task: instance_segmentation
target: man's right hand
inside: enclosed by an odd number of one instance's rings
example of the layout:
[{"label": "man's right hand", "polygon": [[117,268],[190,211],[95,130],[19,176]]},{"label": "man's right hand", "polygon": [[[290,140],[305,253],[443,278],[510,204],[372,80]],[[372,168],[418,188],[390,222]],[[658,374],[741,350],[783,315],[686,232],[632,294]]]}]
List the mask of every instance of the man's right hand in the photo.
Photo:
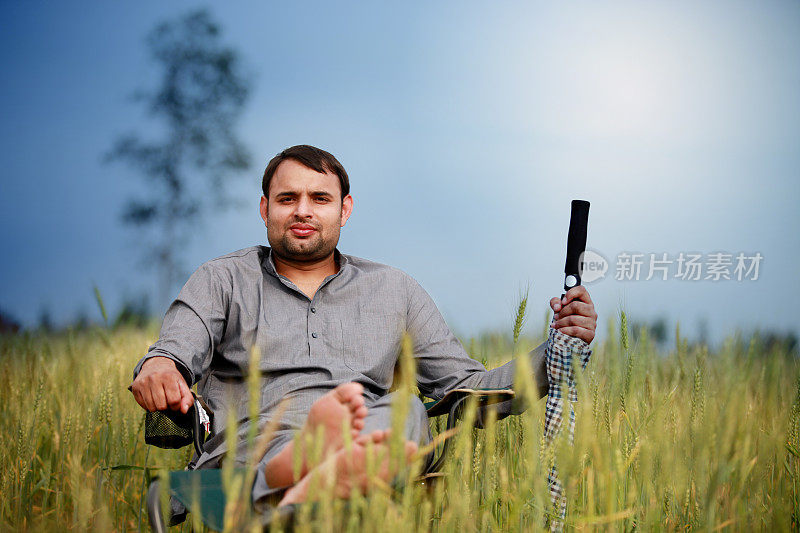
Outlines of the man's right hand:
[{"label": "man's right hand", "polygon": [[157,411],[164,410],[168,407],[173,410],[179,410],[183,413],[187,413],[194,400],[192,394],[183,377],[172,360],[165,357],[153,357],[144,363],[138,375],[131,385],[130,389],[139,405],[148,411]]}]

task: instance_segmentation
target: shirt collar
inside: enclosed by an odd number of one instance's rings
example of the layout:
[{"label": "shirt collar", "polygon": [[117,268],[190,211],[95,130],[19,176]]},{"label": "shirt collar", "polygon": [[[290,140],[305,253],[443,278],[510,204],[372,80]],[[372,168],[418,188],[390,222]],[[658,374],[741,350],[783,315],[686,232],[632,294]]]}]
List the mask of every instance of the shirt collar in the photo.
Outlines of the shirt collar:
[{"label": "shirt collar", "polygon": [[[276,270],[272,251],[271,247],[264,247],[266,251],[265,258],[262,262],[262,264],[266,271],[272,276],[280,278],[280,277]],[[345,254],[341,254],[337,247],[334,251],[334,258],[339,266],[338,272],[330,277],[331,278],[336,277],[347,268],[350,268],[350,264],[349,257]]]}]

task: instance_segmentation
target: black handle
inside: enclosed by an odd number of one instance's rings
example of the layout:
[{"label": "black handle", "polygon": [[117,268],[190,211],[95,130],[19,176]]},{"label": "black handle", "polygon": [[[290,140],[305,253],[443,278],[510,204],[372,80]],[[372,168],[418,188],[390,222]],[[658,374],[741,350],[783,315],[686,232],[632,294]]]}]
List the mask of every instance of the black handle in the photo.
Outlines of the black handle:
[{"label": "black handle", "polygon": [[580,258],[586,247],[588,217],[590,202],[583,200],[573,200],[571,203],[571,213],[567,245],[567,251],[565,267],[565,273],[564,290],[567,291],[573,287],[581,284],[581,271]]},{"label": "black handle", "polygon": [[193,429],[193,444],[198,457],[203,454],[203,446],[205,439],[205,432],[200,417],[199,408],[201,408],[196,398],[191,408],[193,416],[192,415]]}]

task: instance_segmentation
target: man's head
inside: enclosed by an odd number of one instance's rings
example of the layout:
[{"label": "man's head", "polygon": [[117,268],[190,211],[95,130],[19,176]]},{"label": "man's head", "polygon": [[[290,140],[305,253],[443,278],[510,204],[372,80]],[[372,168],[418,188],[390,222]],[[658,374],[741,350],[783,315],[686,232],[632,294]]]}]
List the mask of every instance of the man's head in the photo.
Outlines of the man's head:
[{"label": "man's head", "polygon": [[342,165],[328,152],[306,145],[286,149],[270,161],[264,173],[260,211],[266,226],[270,245],[279,257],[297,262],[311,263],[323,260],[332,254],[339,240],[340,228],[344,226],[352,211],[353,200],[349,193],[349,179]]},{"label": "man's head", "polygon": [[286,160],[293,160],[319,173],[330,173],[336,175],[339,181],[342,200],[349,194],[349,178],[343,166],[333,155],[326,151],[309,145],[297,145],[284,150],[271,159],[265,170],[262,181],[262,191],[264,196],[269,198],[269,189],[271,181],[279,165]]}]

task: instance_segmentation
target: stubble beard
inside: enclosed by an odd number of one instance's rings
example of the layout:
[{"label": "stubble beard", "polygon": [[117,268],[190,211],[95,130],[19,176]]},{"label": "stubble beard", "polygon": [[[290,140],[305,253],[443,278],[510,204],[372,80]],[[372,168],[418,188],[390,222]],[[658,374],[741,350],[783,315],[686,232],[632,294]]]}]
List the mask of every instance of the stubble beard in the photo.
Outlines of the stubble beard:
[{"label": "stubble beard", "polygon": [[310,263],[324,259],[333,253],[338,242],[338,235],[330,236],[333,238],[325,238],[321,232],[321,228],[317,228],[317,230],[313,236],[303,239],[293,237],[288,229],[277,239],[272,239],[268,231],[268,240],[275,254],[282,258],[297,262]]}]

